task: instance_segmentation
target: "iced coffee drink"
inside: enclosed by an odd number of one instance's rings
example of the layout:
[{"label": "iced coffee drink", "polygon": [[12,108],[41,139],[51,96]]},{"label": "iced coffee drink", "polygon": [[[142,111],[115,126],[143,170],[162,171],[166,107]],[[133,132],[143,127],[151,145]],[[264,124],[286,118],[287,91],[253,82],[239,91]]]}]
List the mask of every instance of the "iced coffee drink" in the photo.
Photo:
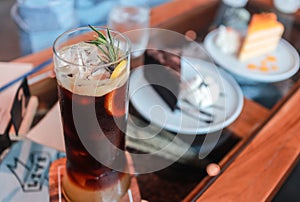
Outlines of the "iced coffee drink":
[{"label": "iced coffee drink", "polygon": [[125,172],[128,171],[125,153],[125,136],[128,106],[128,99],[127,95],[130,60],[129,43],[127,39],[119,33],[103,28],[86,27],[72,30],[61,35],[54,43],[54,55],[55,69],[58,86],[58,91],[67,157],[66,173],[63,177],[62,183],[64,196],[71,201],[119,201],[126,192],[130,184],[130,176]]}]

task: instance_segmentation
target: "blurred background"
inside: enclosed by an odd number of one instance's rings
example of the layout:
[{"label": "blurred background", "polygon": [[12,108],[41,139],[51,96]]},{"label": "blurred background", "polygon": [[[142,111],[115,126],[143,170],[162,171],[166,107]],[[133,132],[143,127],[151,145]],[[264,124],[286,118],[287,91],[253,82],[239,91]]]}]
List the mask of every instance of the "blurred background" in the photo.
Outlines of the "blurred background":
[{"label": "blurred background", "polygon": [[[127,3],[129,2],[126,0],[0,0],[0,41],[1,45],[0,50],[0,61],[9,61],[15,58],[35,52],[39,51],[51,46],[55,38],[61,33],[69,29],[80,26],[86,26],[87,24],[98,25],[105,25],[107,22],[107,18],[110,11],[115,5]],[[130,4],[143,4],[152,7],[171,0],[130,0]]]},{"label": "blurred background", "polygon": [[[47,48],[52,46],[53,40],[61,33],[73,27],[84,26],[88,24],[97,25],[104,25],[107,21],[108,14],[113,7],[120,3],[128,2],[137,4],[146,2],[150,8],[172,0],[0,0],[0,61],[9,61],[18,57]],[[289,177],[274,199],[273,202],[288,201],[299,201],[299,192],[300,182],[299,178],[300,174],[300,164],[297,164],[293,172]],[[52,8],[44,8],[50,1],[53,2]],[[63,2],[62,6],[59,5]]]}]

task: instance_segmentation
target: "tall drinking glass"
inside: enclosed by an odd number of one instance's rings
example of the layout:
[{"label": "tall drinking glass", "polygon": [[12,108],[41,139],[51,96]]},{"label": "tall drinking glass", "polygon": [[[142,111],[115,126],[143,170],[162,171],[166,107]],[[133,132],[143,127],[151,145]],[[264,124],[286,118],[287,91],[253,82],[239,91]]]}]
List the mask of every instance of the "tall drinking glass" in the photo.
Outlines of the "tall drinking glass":
[{"label": "tall drinking glass", "polygon": [[128,113],[128,98],[127,93],[130,64],[130,44],[128,39],[118,32],[108,30],[102,27],[95,27],[95,31],[90,27],[81,27],[64,33],[55,40],[53,49],[54,53],[54,62],[56,75],[58,86],[58,91],[67,157],[66,173],[63,177],[62,182],[64,196],[71,201],[116,201],[120,200],[130,185],[130,176],[128,173],[127,163],[125,153],[125,138],[126,124]]}]

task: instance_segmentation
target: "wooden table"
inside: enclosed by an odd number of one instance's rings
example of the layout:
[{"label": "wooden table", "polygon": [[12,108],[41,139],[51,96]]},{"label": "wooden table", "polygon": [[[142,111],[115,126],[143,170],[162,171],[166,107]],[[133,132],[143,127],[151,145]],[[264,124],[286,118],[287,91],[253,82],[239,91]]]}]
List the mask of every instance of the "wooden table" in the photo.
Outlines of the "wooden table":
[{"label": "wooden table", "polygon": [[[215,177],[204,176],[200,181],[195,184],[181,200],[188,201],[194,200],[201,201],[263,201],[271,199],[284,181],[297,161],[300,153],[300,116],[298,104],[300,101],[300,87],[299,75],[292,78],[294,83],[287,94],[271,109],[268,109],[255,102],[245,98],[242,112],[238,119],[226,129],[228,131],[239,139],[218,163],[221,168],[221,174]],[[211,24],[214,19],[220,5],[220,1],[216,0],[176,0],[169,3],[154,8],[151,13],[151,23],[152,27],[158,27],[172,30],[183,34],[189,30],[195,31],[198,35],[200,41],[211,28]],[[32,93],[40,97],[41,104],[40,108],[49,109],[57,99],[56,93],[48,93],[48,91],[55,92],[55,79],[48,79],[31,86]],[[39,64],[52,56],[52,50],[50,49],[41,52],[16,59],[15,62],[29,62],[35,65]],[[248,7],[251,12],[272,9],[272,5],[270,0],[249,0]],[[300,50],[299,30],[299,11],[295,16],[295,25],[289,39],[298,50]],[[153,176],[139,180],[141,191],[144,186],[150,189],[153,178]],[[176,194],[174,190],[164,190],[166,195],[171,194]],[[43,71],[50,71],[53,67],[51,65]],[[164,197],[163,194],[158,197]]]}]

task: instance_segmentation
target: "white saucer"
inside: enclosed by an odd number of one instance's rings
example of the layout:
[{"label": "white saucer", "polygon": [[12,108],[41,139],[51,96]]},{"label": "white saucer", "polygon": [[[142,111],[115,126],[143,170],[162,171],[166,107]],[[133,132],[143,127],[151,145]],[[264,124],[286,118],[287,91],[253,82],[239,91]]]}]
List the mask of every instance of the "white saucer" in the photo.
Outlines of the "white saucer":
[{"label": "white saucer", "polygon": [[[289,44],[285,39],[281,39],[276,50],[269,53],[243,62],[239,61],[235,55],[231,55],[223,53],[215,44],[217,34],[219,33],[217,29],[207,35],[204,40],[204,45],[206,49],[212,57],[219,65],[223,67],[227,70],[237,75],[254,81],[265,82],[275,82],[284,80],[289,78],[297,72],[299,68],[299,56],[297,52],[293,46]],[[276,65],[278,66],[278,70],[271,70],[267,72],[256,70],[248,69],[247,64],[257,64],[264,59],[267,55],[271,55],[277,58]]]},{"label": "white saucer", "polygon": [[[209,124],[185,114],[178,110],[172,112],[168,106],[150,85],[144,77],[143,69],[148,67],[140,67],[133,71],[130,78],[129,92],[130,100],[133,105],[139,113],[149,121],[160,127],[177,133],[186,134],[205,134],[214,132],[222,129],[232,123],[239,115],[243,106],[243,97],[241,89],[232,77],[212,64],[195,58],[186,58],[181,60],[181,73],[182,79],[188,79],[199,71],[202,76],[211,76],[219,84],[222,94],[214,106],[206,109],[205,110],[213,114],[214,118],[214,122]],[[193,69],[196,67],[197,70]]]}]

